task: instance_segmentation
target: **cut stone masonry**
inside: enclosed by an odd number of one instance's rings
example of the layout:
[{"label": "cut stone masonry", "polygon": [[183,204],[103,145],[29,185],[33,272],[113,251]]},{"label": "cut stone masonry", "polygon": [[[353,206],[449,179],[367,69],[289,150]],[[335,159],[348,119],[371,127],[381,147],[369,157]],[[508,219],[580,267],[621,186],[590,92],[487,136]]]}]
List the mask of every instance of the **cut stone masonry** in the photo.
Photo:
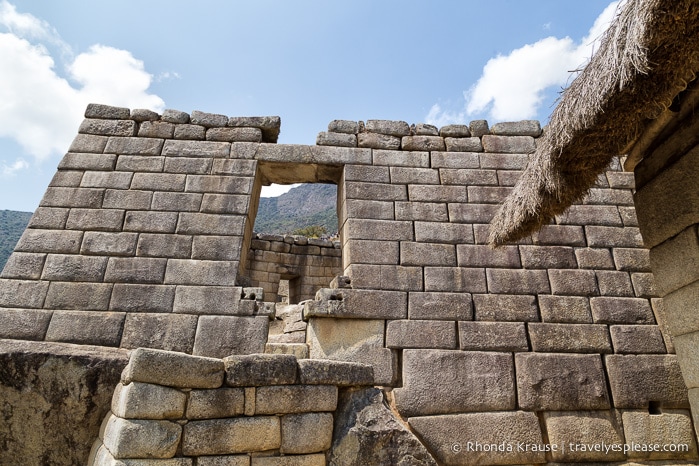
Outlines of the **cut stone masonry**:
[{"label": "cut stone masonry", "polygon": [[[269,351],[372,366],[375,384],[386,388],[396,410],[440,464],[512,464],[641,461],[652,458],[635,453],[607,455],[581,451],[472,452],[460,447],[473,443],[686,443],[687,451],[654,453],[652,459],[674,462],[698,459],[687,393],[669,335],[633,207],[634,174],[622,172],[617,159],[582,201],[528,239],[493,250],[486,245],[487,224],[527,163],[541,130],[538,122],[434,126],[393,121],[332,121],[313,146],[276,144],[280,121],[276,117],[234,118],[199,112],[154,112],[90,105],[78,134],[0,278],[0,338],[173,351],[216,359]],[[303,182],[337,183],[339,244],[254,234],[253,227],[262,184]],[[296,281],[292,300],[306,302],[276,318],[280,280]],[[269,410],[252,429],[276,429],[288,412]],[[131,432],[128,421],[110,420],[109,431]],[[164,439],[170,436],[171,421],[158,420]],[[224,438],[207,430],[213,446]],[[274,445],[254,447],[277,451],[284,435]],[[104,442],[111,455],[120,445]],[[252,456],[252,464],[272,461]],[[277,331],[281,319],[288,331]]]}]

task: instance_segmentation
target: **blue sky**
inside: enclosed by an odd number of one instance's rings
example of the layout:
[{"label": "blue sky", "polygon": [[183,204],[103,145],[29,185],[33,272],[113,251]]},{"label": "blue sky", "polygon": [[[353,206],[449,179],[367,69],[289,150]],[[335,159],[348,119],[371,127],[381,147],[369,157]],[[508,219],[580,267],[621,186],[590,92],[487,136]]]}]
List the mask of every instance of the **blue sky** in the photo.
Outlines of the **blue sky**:
[{"label": "blue sky", "polygon": [[363,120],[388,119],[440,125],[486,119],[491,123],[529,119],[547,120],[558,92],[571,80],[570,72],[584,65],[617,5],[609,0],[438,0],[431,2],[380,0],[330,1],[310,0],[201,1],[164,0],[111,2],[76,0],[46,1],[0,1],[0,209],[34,211],[60,161],[75,135],[87,103],[92,102],[135,108],[197,110],[234,116],[280,115],[282,120],[280,143],[314,144],[316,135],[333,119]]}]

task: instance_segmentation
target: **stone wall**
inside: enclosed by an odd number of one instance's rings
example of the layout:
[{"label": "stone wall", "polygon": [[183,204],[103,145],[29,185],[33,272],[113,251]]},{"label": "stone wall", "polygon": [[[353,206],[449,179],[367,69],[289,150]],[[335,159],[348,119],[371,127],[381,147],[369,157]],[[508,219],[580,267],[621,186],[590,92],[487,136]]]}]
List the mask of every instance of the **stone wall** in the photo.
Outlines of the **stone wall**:
[{"label": "stone wall", "polygon": [[[249,287],[260,262],[256,259],[261,246],[252,231],[261,186],[268,183],[327,182],[337,183],[342,273],[305,303],[306,341],[311,358],[365,363],[372,366],[376,384],[384,386],[396,410],[442,464],[513,464],[696,459],[697,454],[687,392],[664,320],[662,302],[657,299],[647,251],[643,247],[633,206],[633,174],[621,172],[616,160],[583,201],[521,243],[492,250],[485,245],[488,221],[525,166],[542,128],[534,121],[489,125],[484,121],[438,128],[395,121],[333,121],[314,146],[274,144],[280,125],[276,118],[229,118],[221,115],[167,111],[162,116],[148,112],[91,105],[78,135],[0,279],[0,337],[172,350],[215,358],[263,352],[273,307]],[[633,443],[686,444],[687,451],[638,452],[582,451],[568,445]],[[515,451],[470,451],[474,445],[511,445]],[[538,446],[518,452],[518,444]],[[263,286],[266,300],[275,296]]]},{"label": "stone wall", "polygon": [[[251,241],[248,257],[248,267],[251,286],[262,287],[264,291],[264,302],[277,302],[282,301],[293,304],[313,298],[319,289],[328,286],[334,277],[342,273],[342,262],[340,244],[329,240],[296,236],[257,234]],[[280,283],[283,279],[288,282],[285,289],[280,293]]]}]

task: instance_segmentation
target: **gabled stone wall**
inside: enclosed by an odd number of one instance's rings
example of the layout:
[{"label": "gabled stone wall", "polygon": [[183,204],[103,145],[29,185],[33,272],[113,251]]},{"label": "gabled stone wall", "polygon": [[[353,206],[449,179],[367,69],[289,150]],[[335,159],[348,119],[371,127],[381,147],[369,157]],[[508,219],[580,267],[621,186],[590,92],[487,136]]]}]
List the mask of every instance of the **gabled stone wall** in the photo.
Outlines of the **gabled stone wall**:
[{"label": "gabled stone wall", "polygon": [[[386,387],[394,406],[441,464],[516,464],[697,458],[687,395],[671,343],[663,331],[663,303],[655,297],[647,250],[643,248],[633,207],[633,174],[621,172],[617,160],[583,201],[529,239],[494,250],[485,246],[487,223],[526,165],[541,130],[537,122],[500,123],[490,127],[483,121],[438,128],[392,121],[333,121],[314,146],[275,144],[280,120],[273,118],[233,118],[199,112],[149,112],[91,105],[78,134],[0,279],[0,337],[134,348],[145,347],[216,357],[263,352],[273,307],[248,287],[253,279],[274,299],[272,285],[262,285],[255,251],[262,250],[252,231],[261,185],[270,183],[327,182],[337,183],[342,275],[324,285],[304,307],[309,357],[371,364],[377,384]],[[633,443],[686,444],[688,451],[630,452],[578,451],[569,444],[628,444]],[[474,445],[512,445],[515,451],[470,451]],[[522,453],[517,444],[538,445]]]}]

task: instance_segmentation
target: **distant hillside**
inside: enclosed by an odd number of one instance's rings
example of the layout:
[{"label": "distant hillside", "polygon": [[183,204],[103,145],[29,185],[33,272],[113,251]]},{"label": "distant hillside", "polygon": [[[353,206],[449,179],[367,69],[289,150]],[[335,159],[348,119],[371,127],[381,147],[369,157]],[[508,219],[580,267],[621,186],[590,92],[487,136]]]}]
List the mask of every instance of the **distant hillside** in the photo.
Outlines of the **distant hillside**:
[{"label": "distant hillside", "polygon": [[336,204],[337,188],[334,184],[303,184],[277,197],[260,199],[254,230],[259,233],[280,234],[288,234],[297,229],[313,225],[325,226],[329,234],[333,234],[338,230]]},{"label": "distant hillside", "polygon": [[23,212],[4,210],[0,210],[0,271],[1,271],[28,223],[32,215],[30,212]]}]

